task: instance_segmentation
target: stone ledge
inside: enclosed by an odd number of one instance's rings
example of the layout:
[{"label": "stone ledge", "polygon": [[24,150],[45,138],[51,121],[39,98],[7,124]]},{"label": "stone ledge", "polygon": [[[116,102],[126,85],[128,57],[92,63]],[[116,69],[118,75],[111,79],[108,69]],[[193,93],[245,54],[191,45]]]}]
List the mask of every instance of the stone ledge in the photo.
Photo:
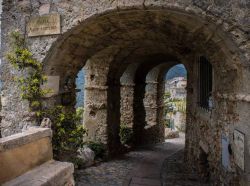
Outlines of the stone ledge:
[{"label": "stone ledge", "polygon": [[127,83],[121,83],[121,88],[124,87],[134,87],[136,85],[133,83],[129,84]]},{"label": "stone ledge", "polygon": [[74,167],[72,163],[62,162],[52,160],[48,162],[47,162],[36,168],[2,185],[5,186],[29,186],[27,185],[34,186],[61,186],[63,185],[72,186],[74,185],[74,181],[73,177]]},{"label": "stone ledge", "polygon": [[234,102],[239,101],[244,102],[248,102],[249,104],[250,100],[250,94],[233,94],[221,93],[217,92],[215,95],[216,98],[228,100]]},{"label": "stone ledge", "polygon": [[19,147],[26,144],[36,141],[39,139],[47,137],[52,137],[52,133],[51,129],[47,128],[39,128],[31,127],[33,128],[29,128],[27,131],[20,133],[16,134],[6,137],[0,139],[0,152],[1,152],[15,148]]},{"label": "stone ledge", "polygon": [[103,91],[108,89],[108,86],[87,86],[86,84],[85,89],[86,90],[99,90]]}]

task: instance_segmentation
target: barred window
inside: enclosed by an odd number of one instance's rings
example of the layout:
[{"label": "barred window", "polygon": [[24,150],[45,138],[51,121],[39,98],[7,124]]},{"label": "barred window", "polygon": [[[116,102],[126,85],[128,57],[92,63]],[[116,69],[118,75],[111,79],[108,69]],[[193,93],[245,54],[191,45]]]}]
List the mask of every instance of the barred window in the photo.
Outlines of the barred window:
[{"label": "barred window", "polygon": [[212,103],[211,105],[212,99],[212,91],[213,77],[212,66],[206,57],[202,56],[199,58],[198,65],[199,84],[199,100],[198,102],[199,106],[207,110],[210,110],[212,107]]}]

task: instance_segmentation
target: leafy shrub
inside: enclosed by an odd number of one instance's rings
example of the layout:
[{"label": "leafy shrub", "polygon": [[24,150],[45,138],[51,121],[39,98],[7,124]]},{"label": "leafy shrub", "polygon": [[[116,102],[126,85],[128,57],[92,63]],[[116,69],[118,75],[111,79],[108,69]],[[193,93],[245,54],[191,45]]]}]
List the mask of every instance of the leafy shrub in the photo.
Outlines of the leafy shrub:
[{"label": "leafy shrub", "polygon": [[95,159],[102,158],[100,159],[104,158],[106,151],[105,145],[102,143],[90,141],[85,144],[89,147],[89,148],[95,152]]},{"label": "leafy shrub", "polygon": [[170,128],[170,119],[164,119],[164,127],[166,128]]},{"label": "leafy shrub", "polygon": [[132,141],[133,133],[133,129],[123,124],[120,126],[120,133],[119,131],[120,140],[122,144],[130,144]]},{"label": "leafy shrub", "polygon": [[68,152],[74,154],[76,154],[77,150],[82,147],[83,147],[84,143],[83,142],[83,136],[86,132],[86,131],[81,123],[80,124],[81,119],[79,115],[75,112],[66,110],[65,107],[61,106],[57,106],[53,108],[46,111],[42,113],[43,117],[47,117],[51,119],[52,123],[53,136],[52,141],[55,159],[59,158],[60,160],[61,155]]},{"label": "leafy shrub", "polygon": [[[16,69],[26,75],[20,78],[16,78],[17,81],[22,92],[21,94],[21,98],[29,101],[30,106],[31,110],[35,112],[37,117],[37,121],[40,121],[43,117],[50,118],[52,122],[53,137],[52,140],[53,150],[55,159],[64,160],[62,159],[68,160],[74,162],[80,162],[77,158],[77,149],[83,146],[83,136],[86,132],[82,125],[82,118],[83,110],[72,111],[66,110],[66,108],[62,106],[56,106],[51,109],[44,109],[42,103],[42,98],[51,90],[45,90],[41,88],[42,84],[47,81],[47,77],[42,74],[42,64],[37,60],[33,56],[26,45],[24,36],[17,31],[15,31],[10,33],[11,50],[5,55],[10,64]],[[65,157],[70,157],[70,159],[65,159]]]}]

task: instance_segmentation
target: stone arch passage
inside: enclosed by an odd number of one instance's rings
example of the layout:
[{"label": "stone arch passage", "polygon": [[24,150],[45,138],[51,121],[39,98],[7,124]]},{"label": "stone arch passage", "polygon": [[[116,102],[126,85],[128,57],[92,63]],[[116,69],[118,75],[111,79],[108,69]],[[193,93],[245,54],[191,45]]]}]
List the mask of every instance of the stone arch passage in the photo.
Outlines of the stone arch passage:
[{"label": "stone arch passage", "polygon": [[145,133],[145,137],[144,138],[148,139],[148,143],[153,143],[162,142],[164,139],[164,103],[165,83],[165,79],[164,75],[166,71],[176,64],[176,62],[166,62],[156,66],[149,71],[146,77],[145,84],[146,82],[144,99],[143,99],[146,115],[145,119],[146,123],[144,127]]},{"label": "stone arch passage", "polygon": [[[200,144],[203,143],[209,150],[209,156],[211,171],[215,179],[219,180],[218,175],[223,175],[223,169],[220,165],[221,157],[220,137],[223,132],[233,141],[231,128],[246,121],[248,117],[241,113],[240,108],[246,107],[247,99],[241,97],[241,93],[248,96],[249,86],[243,88],[242,84],[247,82],[249,70],[245,69],[248,54],[240,42],[231,35],[224,32],[226,26],[218,18],[213,15],[202,16],[204,12],[198,10],[198,5],[191,6],[191,10],[182,3],[177,7],[167,3],[154,2],[151,6],[149,1],[143,4],[133,3],[123,9],[116,9],[116,5],[109,4],[91,15],[89,11],[82,13],[78,20],[74,22],[67,21],[63,22],[63,35],[50,39],[45,58],[41,57],[44,49],[35,49],[36,43],[40,43],[44,39],[29,38],[29,42],[36,57],[43,59],[44,71],[47,76],[60,76],[59,92],[65,92],[66,87],[68,95],[72,100],[68,106],[72,106],[74,102],[73,89],[70,82],[74,82],[77,73],[85,64],[89,65],[89,86],[86,94],[89,107],[85,114],[89,114],[86,122],[90,124],[89,133],[89,139],[99,140],[108,145],[118,144],[117,133],[119,127],[120,111],[120,78],[128,65],[134,63],[139,63],[134,80],[135,85],[134,96],[134,129],[139,135],[145,123],[145,110],[143,110],[143,99],[145,91],[145,77],[152,68],[164,62],[174,61],[186,63],[190,71],[188,93],[188,116],[187,159],[190,164],[196,165]],[[197,89],[197,67],[196,58],[200,55],[207,55],[215,71],[215,86],[213,94],[216,105],[211,118],[196,105]],[[18,122],[7,109],[3,109],[4,119],[3,117],[4,129],[16,129],[12,132],[21,131],[16,127]],[[47,103],[52,104],[61,102],[61,93]],[[4,93],[11,98],[11,87],[15,86],[13,82],[10,87],[4,87]],[[7,24],[7,17],[4,22],[7,30],[12,29]],[[18,118],[23,121],[26,116],[18,114]],[[136,143],[144,142],[137,135]],[[239,36],[244,37],[246,33],[240,32]],[[8,80],[8,75],[4,73],[4,79]],[[240,106],[235,106],[234,102],[239,102]],[[13,99],[9,99],[10,104],[13,104]],[[212,125],[217,127],[215,133]],[[4,69],[9,67],[5,64]],[[9,121],[13,119],[13,124]],[[112,92],[115,94],[113,98]]]},{"label": "stone arch passage", "polygon": [[[229,71],[239,78],[238,71],[232,70],[236,67],[229,64],[236,64],[228,58],[227,47],[222,47],[222,42],[218,42],[218,38],[225,37],[214,32],[212,24],[205,26],[203,22],[199,26],[197,19],[193,17],[188,20],[181,14],[177,13],[170,17],[164,16],[165,12],[157,11],[131,11],[129,16],[125,11],[120,13],[119,18],[119,25],[115,17],[111,17],[112,13],[102,17],[95,18],[95,22],[87,24],[80,32],[80,25],[72,36],[65,38],[64,45],[65,54],[69,53],[69,59],[65,58],[65,67],[62,65],[58,66],[58,61],[62,60],[59,56],[56,59],[57,53],[53,52],[50,57],[45,60],[45,64],[53,59],[53,63],[45,66],[45,71],[54,74],[56,69],[59,74],[70,73],[68,68],[75,69],[80,64],[78,60],[85,61],[95,55],[95,53],[100,53],[102,56],[101,60],[106,59],[110,59],[110,69],[113,69],[109,78],[105,85],[101,85],[104,91],[109,90],[103,105],[108,105],[102,116],[102,122],[96,120],[90,124],[101,126],[89,133],[91,137],[95,136],[98,139],[110,145],[109,149],[119,146],[119,138],[118,133],[119,129],[120,99],[120,91],[119,78],[114,77],[116,74],[120,77],[122,73],[115,73],[114,74],[115,68],[118,72],[126,69],[127,65],[136,61],[136,55],[140,61],[144,61],[138,68],[135,76],[134,107],[134,125],[135,137],[135,143],[139,144],[146,143],[140,136],[145,125],[145,110],[139,105],[143,105],[143,100],[145,88],[145,80],[148,73],[153,67],[165,61],[184,61],[190,65],[194,74],[195,70],[195,57],[200,54],[204,54],[210,57],[211,61],[218,70],[226,65]],[[190,151],[193,148],[198,148],[201,139],[195,141],[196,138],[190,133],[187,151],[190,163],[195,161],[196,150]],[[190,104],[189,110],[190,114],[188,120],[191,125],[192,130],[197,130],[192,127],[195,120],[195,114],[193,110],[200,113],[195,104],[194,98],[191,98],[192,107]],[[114,28],[110,34],[101,35],[104,23],[106,27],[111,23],[110,28]],[[89,37],[85,30],[90,29],[93,36],[97,26],[99,29],[98,37]],[[213,161],[220,162],[219,158],[215,150],[211,155],[216,159]],[[190,88],[190,92],[196,93],[196,82],[191,83],[195,85]],[[105,48],[111,48],[109,55],[105,54]],[[236,81],[231,81],[232,87],[237,87]],[[74,60],[69,63],[70,56],[74,56]],[[162,57],[170,53],[173,57]],[[152,21],[148,24],[144,24],[148,19]],[[113,25],[117,25],[120,29],[116,30]],[[88,47],[84,46],[88,40]],[[149,60],[150,55],[154,60]],[[90,100],[96,100],[92,96]],[[108,63],[103,61],[102,65]],[[157,49],[158,55],[155,54]],[[108,17],[109,21],[105,21]],[[155,24],[152,27],[151,23]],[[82,40],[81,45],[79,40]],[[194,79],[189,81],[195,81]]]}]

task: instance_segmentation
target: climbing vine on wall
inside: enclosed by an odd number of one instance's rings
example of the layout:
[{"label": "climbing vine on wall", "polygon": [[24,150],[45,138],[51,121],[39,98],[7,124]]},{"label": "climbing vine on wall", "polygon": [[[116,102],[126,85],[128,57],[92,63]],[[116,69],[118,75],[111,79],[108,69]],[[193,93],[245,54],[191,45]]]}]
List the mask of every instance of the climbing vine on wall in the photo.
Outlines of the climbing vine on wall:
[{"label": "climbing vine on wall", "polygon": [[17,31],[13,31],[15,32],[11,32],[10,37],[11,44],[10,48],[11,48],[10,52],[7,53],[6,57],[8,61],[12,64],[14,68],[23,73],[28,73],[24,76],[19,78],[16,78],[16,81],[18,81],[21,91],[22,91],[21,96],[23,99],[28,100],[30,104],[30,108],[37,113],[38,117],[40,115],[41,105],[41,99],[45,94],[49,92],[49,90],[46,90],[42,89],[40,85],[44,83],[47,80],[45,76],[42,75],[42,66],[40,62],[38,60],[34,59],[32,54],[26,46],[25,42],[25,38]]},{"label": "climbing vine on wall", "polygon": [[6,55],[7,60],[12,64],[15,69],[22,73],[22,77],[15,78],[21,90],[21,98],[29,101],[30,107],[32,111],[36,113],[37,121],[40,122],[42,118],[50,118],[52,122],[53,137],[52,141],[53,145],[54,158],[61,160],[66,160],[74,162],[77,152],[77,150],[83,146],[83,142],[82,138],[86,131],[80,123],[81,117],[79,116],[83,113],[76,113],[73,111],[68,111],[62,106],[58,105],[53,108],[47,109],[49,108],[44,109],[42,104],[42,100],[45,95],[51,91],[49,90],[45,90],[41,88],[41,85],[47,81],[47,77],[43,75],[42,70],[42,64],[38,60],[34,59],[32,52],[28,49],[26,45],[24,36],[19,33],[18,31],[10,32],[10,44],[11,42],[10,51]]}]

